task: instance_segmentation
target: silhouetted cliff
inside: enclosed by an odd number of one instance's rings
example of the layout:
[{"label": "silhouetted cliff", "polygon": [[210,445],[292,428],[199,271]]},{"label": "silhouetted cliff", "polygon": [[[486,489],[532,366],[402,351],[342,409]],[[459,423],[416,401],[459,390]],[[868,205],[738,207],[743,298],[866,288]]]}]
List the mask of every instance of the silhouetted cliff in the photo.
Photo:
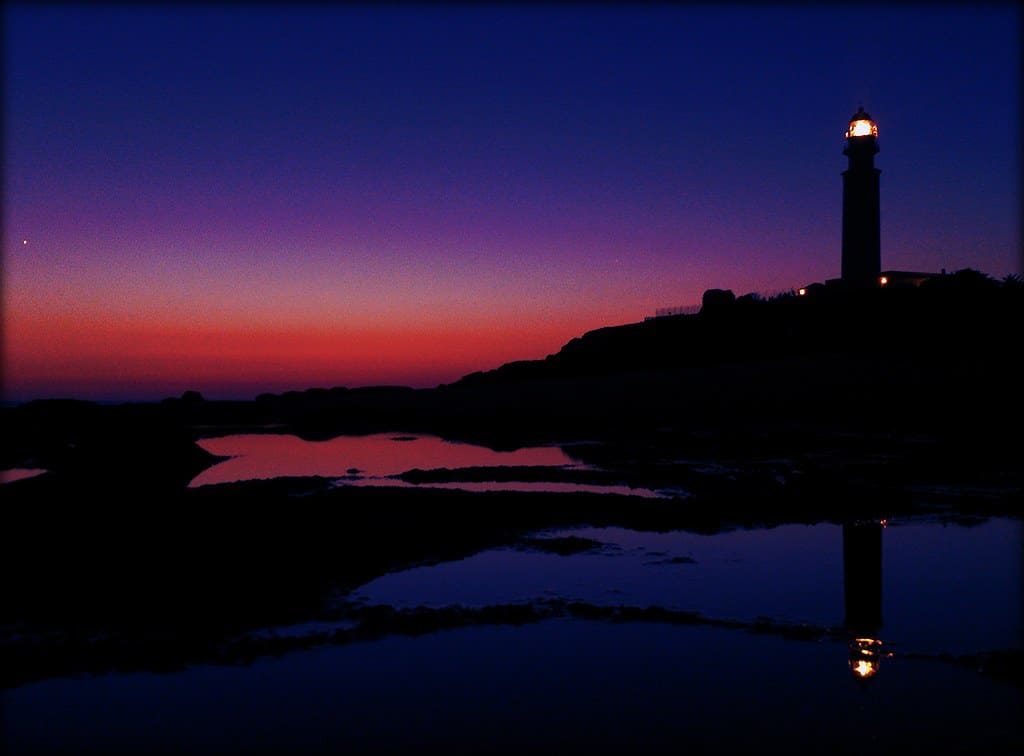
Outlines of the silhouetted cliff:
[{"label": "silhouetted cliff", "polygon": [[971,269],[927,282],[924,286],[861,291],[829,290],[810,296],[785,295],[765,301],[750,294],[737,299],[729,292],[707,297],[699,314],[663,317],[632,324],[597,329],[569,342],[557,353],[543,360],[508,363],[494,370],[470,374],[453,385],[464,386],[568,375],[600,375],[825,354],[929,356],[956,359],[982,351],[1007,352],[1013,349],[1012,324],[1024,322],[1024,291],[1015,278],[1001,284]]}]

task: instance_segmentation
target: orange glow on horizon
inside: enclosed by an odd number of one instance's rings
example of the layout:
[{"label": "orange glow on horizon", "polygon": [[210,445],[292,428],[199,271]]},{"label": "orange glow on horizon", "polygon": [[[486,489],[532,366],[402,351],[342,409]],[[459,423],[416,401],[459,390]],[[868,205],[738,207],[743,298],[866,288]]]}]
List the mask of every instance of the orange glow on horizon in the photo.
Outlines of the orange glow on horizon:
[{"label": "orange glow on horizon", "polygon": [[12,394],[48,395],[58,386],[80,386],[85,393],[94,393],[102,386],[141,391],[169,385],[196,389],[253,387],[253,394],[281,385],[296,388],[392,384],[424,387],[450,382],[475,371],[492,369],[512,360],[542,359],[587,328],[564,322],[517,323],[498,319],[455,326],[438,322],[413,325],[347,326],[341,323],[282,327],[145,322],[68,313],[56,318],[21,314],[8,318],[3,348],[6,388]]}]

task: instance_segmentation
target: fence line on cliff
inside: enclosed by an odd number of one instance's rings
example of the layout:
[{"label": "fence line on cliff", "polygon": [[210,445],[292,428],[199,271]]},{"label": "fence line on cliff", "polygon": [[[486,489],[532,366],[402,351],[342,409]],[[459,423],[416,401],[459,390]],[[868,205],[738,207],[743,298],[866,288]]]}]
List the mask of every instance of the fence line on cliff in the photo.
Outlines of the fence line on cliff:
[{"label": "fence line on cliff", "polygon": [[699,312],[701,308],[701,304],[692,304],[673,307],[660,308],[656,309],[654,315],[645,316],[644,320],[651,320],[657,318],[679,315],[686,315],[695,314]]}]

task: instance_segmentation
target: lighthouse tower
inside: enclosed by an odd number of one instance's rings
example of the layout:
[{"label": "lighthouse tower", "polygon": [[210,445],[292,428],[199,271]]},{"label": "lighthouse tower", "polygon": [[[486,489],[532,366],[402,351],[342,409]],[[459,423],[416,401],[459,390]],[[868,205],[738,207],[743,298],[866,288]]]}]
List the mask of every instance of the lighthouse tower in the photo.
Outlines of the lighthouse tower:
[{"label": "lighthouse tower", "polygon": [[881,265],[880,252],[879,169],[874,167],[874,156],[879,150],[877,144],[878,128],[861,106],[852,117],[845,135],[846,139],[843,152],[848,158],[848,169],[842,172],[843,184],[842,255],[841,279],[844,286],[852,288],[870,288],[879,286]]}]

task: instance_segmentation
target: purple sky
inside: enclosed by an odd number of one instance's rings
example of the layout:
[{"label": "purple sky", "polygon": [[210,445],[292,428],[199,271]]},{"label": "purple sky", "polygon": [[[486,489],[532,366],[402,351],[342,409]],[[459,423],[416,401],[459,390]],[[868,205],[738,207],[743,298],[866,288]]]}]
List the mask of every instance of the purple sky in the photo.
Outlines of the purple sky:
[{"label": "purple sky", "polygon": [[1020,10],[1016,5],[672,6],[274,5],[4,6],[4,392],[6,397],[159,398],[194,387],[209,396],[250,397],[263,390],[383,383],[429,386],[513,359],[541,358],[588,329],[639,320],[657,308],[698,302],[704,288],[773,292],[839,275],[842,132],[861,103],[880,125],[883,268],[918,270],[976,268],[997,277],[1020,272]]}]

